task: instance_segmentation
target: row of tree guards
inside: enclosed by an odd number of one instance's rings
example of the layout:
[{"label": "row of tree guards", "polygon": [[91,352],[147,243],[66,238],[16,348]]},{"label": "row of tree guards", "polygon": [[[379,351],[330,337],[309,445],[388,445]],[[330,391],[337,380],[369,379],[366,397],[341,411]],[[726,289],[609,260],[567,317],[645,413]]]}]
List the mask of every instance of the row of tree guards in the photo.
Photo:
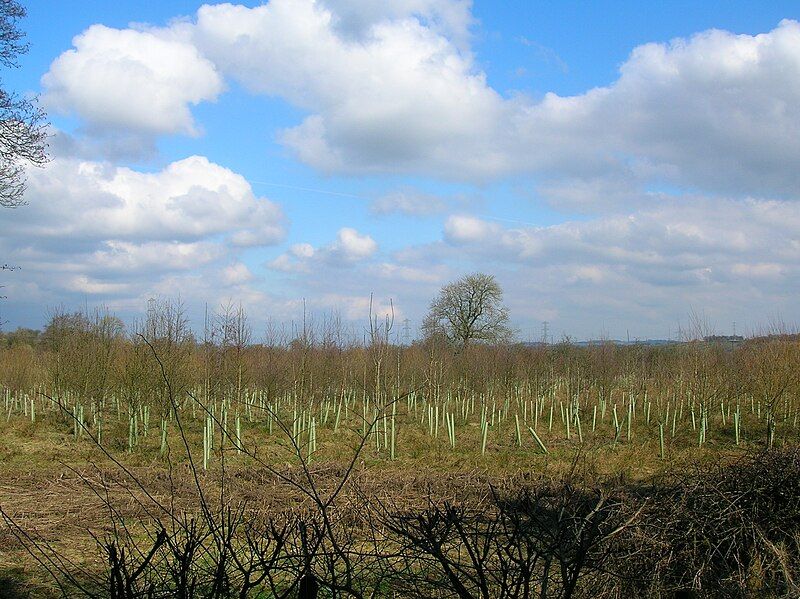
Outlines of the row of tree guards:
[{"label": "row of tree guards", "polygon": [[203,467],[207,469],[218,449],[229,448],[240,454],[247,447],[261,449],[279,439],[289,439],[289,450],[309,462],[326,455],[326,446],[341,449],[344,442],[365,438],[375,457],[396,460],[405,450],[414,455],[424,454],[427,447],[482,454],[519,449],[548,455],[551,451],[589,443],[596,448],[638,443],[643,447],[651,445],[666,459],[669,447],[703,446],[707,444],[738,446],[747,441],[762,441],[771,446],[780,436],[796,435],[800,404],[788,394],[775,403],[750,395],[732,399],[702,400],[690,394],[611,392],[608,399],[589,393],[566,396],[566,382],[557,382],[546,395],[534,395],[524,385],[505,395],[447,390],[428,395],[421,391],[372,397],[354,388],[316,400],[289,393],[271,397],[265,390],[243,389],[238,400],[231,396],[204,400],[204,389],[193,389],[171,407],[150,403],[146,397],[124,398],[115,394],[91,401],[71,393],[55,393],[43,387],[23,392],[2,391],[6,421],[22,417],[40,425],[67,427],[75,441],[90,440],[108,447],[124,447],[127,452],[152,451],[166,452],[179,423],[190,440],[201,430]]}]

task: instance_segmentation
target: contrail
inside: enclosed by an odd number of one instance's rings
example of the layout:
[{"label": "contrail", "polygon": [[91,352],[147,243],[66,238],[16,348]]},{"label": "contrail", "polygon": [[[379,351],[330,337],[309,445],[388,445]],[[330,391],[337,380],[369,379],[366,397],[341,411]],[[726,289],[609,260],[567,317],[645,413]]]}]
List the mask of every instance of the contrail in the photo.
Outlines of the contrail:
[{"label": "contrail", "polygon": [[[247,179],[250,183],[296,190],[335,196],[345,197],[373,202],[374,198],[353,194],[333,191],[316,188],[311,188],[285,184]],[[517,224],[534,227],[540,226],[536,224],[519,220],[479,214],[475,217],[484,219]]]},{"label": "contrail", "polygon": [[332,191],[314,188],[310,188],[278,183],[253,180],[248,179],[249,182],[252,183],[276,187],[280,187],[290,189],[315,193],[360,199],[368,201],[372,199],[367,197],[353,194]]}]

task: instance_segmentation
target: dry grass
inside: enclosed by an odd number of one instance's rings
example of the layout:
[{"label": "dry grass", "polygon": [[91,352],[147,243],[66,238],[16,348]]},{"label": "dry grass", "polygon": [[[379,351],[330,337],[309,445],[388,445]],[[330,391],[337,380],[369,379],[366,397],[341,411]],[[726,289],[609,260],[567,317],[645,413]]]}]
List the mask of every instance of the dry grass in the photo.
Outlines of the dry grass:
[{"label": "dry grass", "polygon": [[[659,350],[557,347],[547,351],[519,347],[475,348],[460,356],[435,348],[318,348],[294,345],[283,348],[203,347],[187,343],[164,354],[165,372],[160,374],[150,348],[122,338],[96,340],[84,331],[56,346],[0,352],[0,380],[20,398],[24,392],[38,398],[36,423],[27,418],[17,401],[0,418],[0,507],[24,530],[78,566],[98,570],[104,567],[96,542],[112,531],[111,522],[120,517],[135,527],[151,520],[146,508],[160,502],[178,514],[199,512],[199,491],[174,420],[169,423],[169,453],[161,456],[158,424],[129,453],[127,413],[146,403],[155,414],[186,399],[185,390],[201,388],[212,403],[246,415],[242,392],[254,388],[280,404],[281,417],[290,429],[293,403],[317,418],[318,449],[308,470],[323,495],[338,486],[359,443],[361,399],[396,397],[416,388],[421,399],[419,412],[411,411],[404,400],[398,401],[395,461],[384,444],[377,450],[371,436],[361,452],[340,502],[355,512],[374,499],[402,509],[421,509],[431,501],[450,501],[478,509],[486,503],[490,488],[512,490],[531,485],[560,484],[566,479],[584,487],[634,488],[668,477],[730,464],[763,448],[772,429],[775,448],[797,446],[800,408],[800,346],[795,339],[778,339],[731,350],[698,345]],[[314,509],[311,500],[279,477],[301,482],[306,473],[295,449],[280,430],[267,433],[268,416],[262,406],[252,422],[243,417],[243,440],[251,455],[242,455],[219,435],[207,472],[201,469],[205,417],[200,407],[194,418],[187,403],[180,410],[184,434],[199,474],[200,490],[217,499],[224,490],[227,501],[246,503],[249,517],[257,519]],[[42,596],[50,582],[12,530],[0,529],[0,575],[34,584],[34,596]],[[87,408],[87,432],[95,432],[88,406],[103,399],[103,447],[118,463],[84,436],[76,441],[71,418],[34,394],[43,384],[48,396],[68,397],[67,410],[79,403]],[[458,413],[459,402],[472,395],[479,397],[478,407],[456,425],[456,446],[451,448],[443,421],[436,436],[420,418],[427,405]],[[344,390],[356,397],[350,417],[335,434],[331,422],[322,427],[322,402],[335,401]],[[540,399],[546,403],[536,428],[549,452],[544,455],[527,432],[533,417],[524,420],[522,445],[518,447],[514,419]],[[660,457],[658,418],[670,405],[673,412],[679,404],[682,411],[675,435],[667,434],[665,460]],[[638,411],[630,439],[624,425],[616,433],[609,411],[618,404],[621,419],[632,396]],[[559,408],[574,402],[581,407],[583,440],[573,428],[568,440]],[[507,402],[510,407],[489,431],[484,453],[479,413]],[[791,573],[792,545],[763,543],[773,559]],[[702,405],[708,409],[709,434],[701,445],[698,441],[699,424],[688,416]],[[742,406],[744,422],[741,443],[737,446],[729,406]],[[590,429],[591,413],[602,397],[608,410],[594,433]],[[174,385],[176,398],[164,393],[165,380]],[[110,397],[123,398],[121,413],[113,407]],[[653,403],[653,419],[645,418],[646,400]],[[546,421],[551,404],[555,412],[552,431]]]},{"label": "dry grass", "polygon": [[[558,481],[569,472],[578,472],[583,485],[645,481],[669,472],[704,468],[709,464],[736,460],[745,450],[688,447],[670,454],[669,460],[661,461],[650,443],[609,446],[607,442],[579,445],[549,438],[550,453],[544,456],[533,447],[491,444],[482,456],[477,441],[451,449],[444,439],[432,444],[424,431],[411,429],[397,441],[404,450],[394,463],[369,448],[358,462],[345,504],[352,504],[369,497],[391,502],[396,508],[423,508],[429,500],[458,502],[463,505],[481,505],[491,488],[512,489],[543,480]],[[107,505],[111,503],[128,522],[146,522],[149,518],[142,506],[147,503],[140,488],[88,440],[75,442],[66,425],[54,416],[35,423],[16,418],[4,425],[0,453],[0,506],[15,522],[37,539],[51,544],[66,560],[95,571],[105,567],[96,542],[112,532]],[[172,439],[170,458],[159,456],[157,440],[151,439],[131,455],[121,450],[114,453],[154,498],[179,512],[198,513],[199,503],[190,470],[177,439]],[[275,516],[309,508],[309,501],[251,459],[226,448],[225,479],[227,497],[246,503],[253,517]],[[52,581],[8,529],[0,530],[0,571],[33,586],[37,594],[53,591]],[[321,438],[324,449],[310,468],[323,494],[335,486],[342,477],[357,437],[353,433],[350,439],[336,443]],[[275,452],[270,463],[291,478],[303,473],[289,451]],[[221,471],[218,453],[213,466],[201,476],[203,488],[210,496],[218,495]],[[189,440],[199,441],[199,431],[194,431]]]}]

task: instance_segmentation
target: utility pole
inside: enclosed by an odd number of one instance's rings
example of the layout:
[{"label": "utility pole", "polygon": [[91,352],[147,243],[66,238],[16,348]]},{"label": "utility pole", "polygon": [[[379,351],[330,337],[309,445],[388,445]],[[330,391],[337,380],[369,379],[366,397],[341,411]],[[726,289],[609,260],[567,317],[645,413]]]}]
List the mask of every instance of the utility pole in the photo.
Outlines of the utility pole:
[{"label": "utility pole", "polygon": [[410,325],[410,321],[407,317],[403,322],[403,326],[402,330],[404,343],[406,345],[410,345],[411,331]]}]

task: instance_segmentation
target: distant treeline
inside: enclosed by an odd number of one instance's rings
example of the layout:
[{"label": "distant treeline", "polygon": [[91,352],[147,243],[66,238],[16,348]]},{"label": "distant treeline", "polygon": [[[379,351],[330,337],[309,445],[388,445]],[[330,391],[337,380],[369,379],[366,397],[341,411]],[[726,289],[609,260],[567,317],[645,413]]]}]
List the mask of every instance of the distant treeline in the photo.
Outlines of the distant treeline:
[{"label": "distant treeline", "polygon": [[105,312],[57,312],[42,331],[21,328],[0,336],[0,383],[11,389],[27,390],[38,385],[87,397],[101,397],[117,392],[140,394],[161,386],[157,355],[177,389],[212,385],[222,394],[252,387],[270,392],[334,393],[344,388],[359,388],[367,392],[379,385],[389,388],[415,388],[424,383],[428,387],[480,392],[524,387],[534,393],[552,388],[556,381],[570,393],[589,393],[604,399],[616,388],[671,394],[689,392],[692,396],[737,397],[743,393],[767,400],[800,394],[800,341],[797,335],[775,333],[734,343],[713,340],[661,345],[598,343],[580,345],[566,341],[558,344],[475,344],[465,348],[452,347],[439,337],[404,345],[395,343],[390,321],[369,323],[360,337],[348,332],[337,319],[326,319],[288,328],[272,327],[257,338],[243,309],[232,304],[209,316],[199,334],[192,329],[179,302],[151,302],[146,317],[127,328],[120,319]]}]

